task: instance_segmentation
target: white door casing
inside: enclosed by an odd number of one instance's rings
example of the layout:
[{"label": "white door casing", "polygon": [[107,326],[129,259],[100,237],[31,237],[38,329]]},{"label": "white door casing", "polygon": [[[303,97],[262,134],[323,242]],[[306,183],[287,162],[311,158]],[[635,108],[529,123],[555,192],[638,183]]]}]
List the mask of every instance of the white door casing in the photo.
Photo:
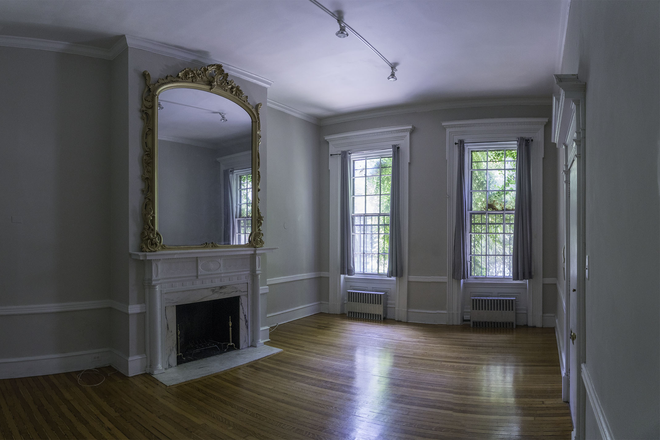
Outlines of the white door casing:
[{"label": "white door casing", "polygon": [[565,184],[566,212],[564,229],[566,233],[567,266],[568,270],[565,287],[567,298],[567,329],[565,337],[565,355],[568,359],[569,373],[569,401],[574,427],[574,438],[580,440],[585,439],[586,391],[582,375],[586,365],[586,245],[585,241],[586,215],[586,167],[585,98],[586,84],[578,79],[577,75],[563,75],[555,75],[555,80],[561,91],[557,128],[561,128],[561,121],[565,101],[571,103],[570,124],[563,143],[565,151]]}]

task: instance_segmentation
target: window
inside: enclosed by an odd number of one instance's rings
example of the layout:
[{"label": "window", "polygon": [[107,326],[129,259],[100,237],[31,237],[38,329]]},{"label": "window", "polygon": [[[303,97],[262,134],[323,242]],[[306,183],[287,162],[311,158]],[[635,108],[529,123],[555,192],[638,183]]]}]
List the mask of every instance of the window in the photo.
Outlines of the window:
[{"label": "window", "polygon": [[248,243],[249,237],[251,232],[252,210],[252,176],[249,169],[239,170],[234,173],[236,193],[235,199],[237,205],[234,230],[235,240],[234,244],[244,244]]},{"label": "window", "polygon": [[515,213],[516,181],[516,143],[495,143],[490,145],[484,144],[466,144],[466,159],[468,192],[469,200],[468,206],[469,238],[469,276],[473,278],[485,277],[490,278],[512,278],[513,233]]},{"label": "window", "polygon": [[391,173],[392,159],[390,154],[355,155],[352,160],[352,229],[354,264],[356,274],[387,275],[389,244]]}]

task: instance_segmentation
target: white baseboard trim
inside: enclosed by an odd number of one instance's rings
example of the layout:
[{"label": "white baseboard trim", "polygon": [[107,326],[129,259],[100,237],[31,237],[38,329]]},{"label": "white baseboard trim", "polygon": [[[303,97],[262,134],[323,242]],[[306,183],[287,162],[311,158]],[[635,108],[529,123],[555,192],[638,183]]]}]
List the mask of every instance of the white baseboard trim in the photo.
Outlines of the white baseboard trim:
[{"label": "white baseboard trim", "polygon": [[267,284],[269,285],[285,283],[304,280],[309,279],[325,277],[329,277],[329,273],[323,272],[315,272],[313,273],[308,273],[286,276],[267,279]]},{"label": "white baseboard trim", "polygon": [[417,282],[434,283],[432,282],[439,283],[447,283],[448,279],[446,276],[408,276],[408,281],[411,282]]},{"label": "white baseboard trim", "polygon": [[586,364],[581,364],[581,374],[586,390],[587,397],[590,401],[601,436],[603,440],[613,440],[614,437],[598,396],[591,378]]},{"label": "white baseboard trim", "polygon": [[320,304],[320,313],[329,313],[329,302],[325,301],[321,301]]},{"label": "white baseboard trim", "polygon": [[110,365],[126,376],[130,377],[141,374],[146,372],[147,359],[145,354],[128,357],[118,351],[113,349],[109,349],[110,357]]},{"label": "white baseboard trim", "polygon": [[551,327],[549,328],[555,327],[556,318],[555,314],[543,314],[542,317],[542,327]]},{"label": "white baseboard trim", "polygon": [[434,311],[426,310],[422,310],[408,309],[408,322],[430,324],[447,324],[447,311],[439,310]]},{"label": "white baseboard trim", "polygon": [[107,348],[68,353],[16,358],[10,358],[0,359],[0,379],[28,377],[62,373],[106,366],[110,364],[110,353]]},{"label": "white baseboard trim", "polygon": [[146,304],[137,304],[129,305],[110,300],[99,300],[97,301],[69,302],[50,304],[27,305],[19,306],[8,306],[0,307],[0,316],[41,314],[93,310],[107,308],[111,308],[127,314],[146,313]]},{"label": "white baseboard trim", "polygon": [[270,327],[266,326],[260,328],[260,340],[257,345],[262,345],[266,342],[270,341],[269,335],[270,331]]},{"label": "white baseboard trim", "polygon": [[275,325],[284,323],[319,313],[321,308],[321,302],[317,302],[305,305],[274,313],[267,315],[267,322],[270,328]]}]

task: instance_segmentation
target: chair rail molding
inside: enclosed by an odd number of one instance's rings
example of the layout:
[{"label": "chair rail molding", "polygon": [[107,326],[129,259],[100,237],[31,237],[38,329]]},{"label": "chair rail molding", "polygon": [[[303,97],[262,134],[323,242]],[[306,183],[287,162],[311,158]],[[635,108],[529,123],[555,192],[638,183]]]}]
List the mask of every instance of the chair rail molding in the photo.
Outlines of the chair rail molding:
[{"label": "chair rail molding", "polygon": [[329,263],[329,295],[328,312],[338,314],[344,312],[344,299],[346,295],[346,290],[344,276],[340,274],[339,256],[340,252],[340,196],[340,158],[337,154],[343,151],[359,152],[364,151],[389,149],[394,145],[398,145],[401,159],[400,170],[401,185],[400,189],[401,199],[401,220],[403,267],[403,276],[396,279],[396,320],[408,321],[408,234],[409,173],[410,155],[410,134],[413,130],[414,126],[394,126],[381,128],[341,133],[326,136],[325,140],[329,143],[329,152],[331,156],[329,162],[330,176]]},{"label": "chair rail molding", "polygon": [[[534,278],[527,281],[527,326],[543,327],[542,300],[543,278],[543,242],[542,238],[543,224],[543,167],[544,145],[544,128],[549,119],[545,118],[502,118],[494,119],[451,121],[443,123],[446,133],[447,185],[448,192],[446,196],[447,210],[447,273],[452,275],[456,195],[456,171],[458,163],[455,144],[459,139],[466,142],[509,141],[521,137],[533,138],[532,155],[532,179],[533,211],[532,226],[533,269]],[[447,324],[459,325],[463,322],[462,306],[463,300],[463,283],[448,276],[447,289]]]}]

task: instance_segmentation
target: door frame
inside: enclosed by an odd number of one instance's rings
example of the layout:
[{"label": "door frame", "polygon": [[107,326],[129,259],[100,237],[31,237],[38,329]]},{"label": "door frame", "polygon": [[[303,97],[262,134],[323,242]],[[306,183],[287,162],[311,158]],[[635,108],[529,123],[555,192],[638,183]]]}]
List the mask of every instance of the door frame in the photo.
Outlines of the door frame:
[{"label": "door frame", "polygon": [[[562,144],[564,151],[565,212],[564,221],[566,260],[565,290],[566,295],[567,313],[565,317],[564,344],[567,374],[570,378],[570,348],[571,344],[570,331],[573,330],[577,336],[575,342],[575,353],[580,371],[575,375],[577,383],[567,382],[570,388],[576,387],[575,414],[572,414],[575,439],[585,439],[586,390],[582,376],[586,367],[586,274],[586,164],[585,107],[586,83],[578,79],[578,75],[554,75],[556,83],[561,91],[557,129],[561,128],[562,111],[565,102],[570,102],[571,110],[569,126]],[[577,245],[577,270],[576,305],[575,310],[571,310],[570,296],[575,293],[571,291],[570,274],[571,263],[570,258],[570,185],[576,185]],[[576,166],[576,182],[570,182],[570,168]],[[572,313],[575,313],[576,329],[571,329],[570,322]],[[569,390],[562,389],[564,395],[570,395]],[[562,381],[562,386],[566,387],[566,381]],[[556,136],[558,142],[560,136]]]}]

